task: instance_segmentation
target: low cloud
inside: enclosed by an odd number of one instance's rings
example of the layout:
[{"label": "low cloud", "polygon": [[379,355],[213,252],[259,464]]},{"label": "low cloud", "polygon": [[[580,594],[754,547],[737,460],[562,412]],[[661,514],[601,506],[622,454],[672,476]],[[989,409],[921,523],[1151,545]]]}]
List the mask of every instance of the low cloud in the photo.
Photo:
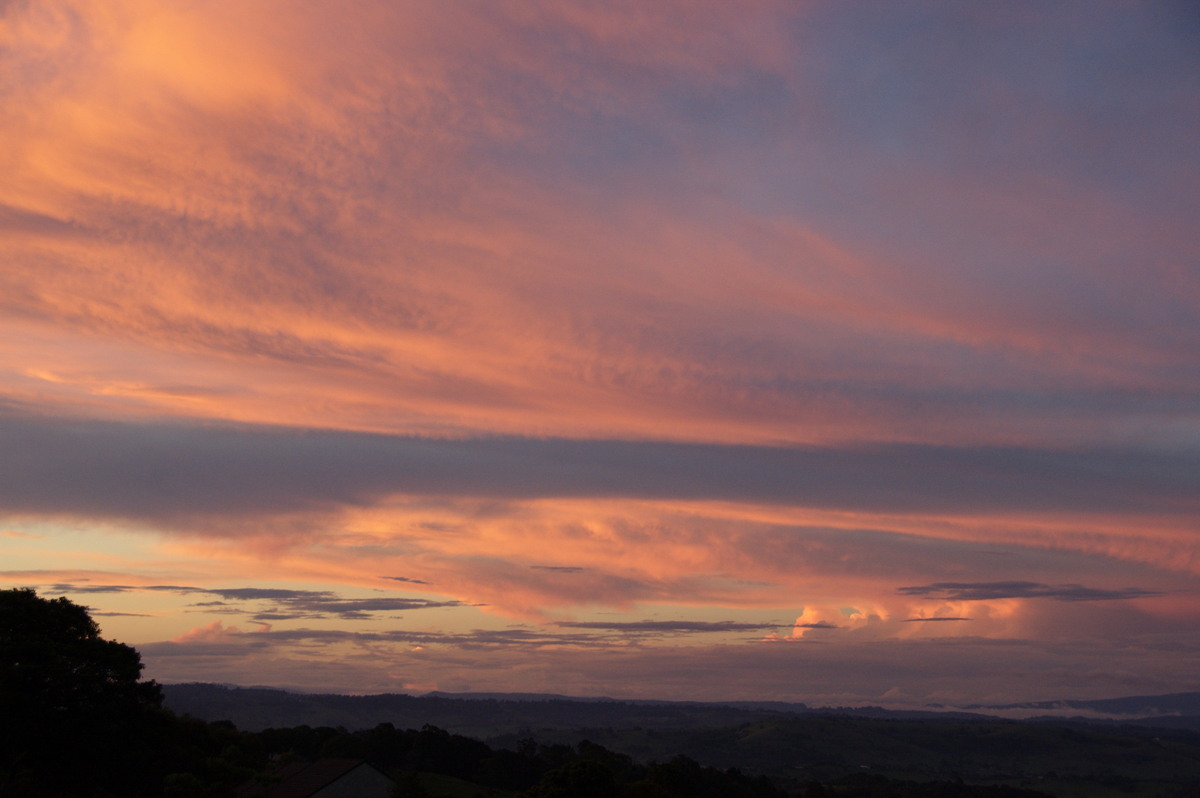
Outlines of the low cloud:
[{"label": "low cloud", "polygon": [[706,622],[700,621],[663,621],[644,620],[623,622],[618,621],[608,622],[599,621],[581,622],[557,622],[556,626],[565,628],[582,629],[609,630],[628,633],[677,634],[682,633],[709,633],[754,632],[782,626],[778,623],[750,623],[727,621]]},{"label": "low cloud", "polygon": [[362,620],[372,618],[375,614],[463,606],[462,602],[455,600],[437,601],[418,598],[394,597],[343,598],[331,591],[254,588],[206,588],[191,586],[163,585],[134,586],[126,585],[77,585],[60,583],[50,587],[54,592],[94,594],[146,591],[186,594],[205,594],[219,597],[222,601],[198,602],[191,606],[207,608],[222,607],[227,614],[249,611],[232,606],[227,602],[272,602],[277,608],[254,613],[255,618],[261,620],[340,618],[346,620]]},{"label": "low cloud", "polygon": [[243,633],[237,626],[225,626],[221,621],[217,620],[208,624],[195,628],[176,637],[170,642],[185,644],[227,644],[232,639],[241,637]]},{"label": "low cloud", "polygon": [[477,629],[467,632],[450,632],[415,630],[391,630],[376,632],[348,632],[302,629],[265,632],[260,634],[280,642],[295,642],[316,640],[358,642],[390,642],[411,645],[451,647],[466,650],[486,649],[579,647],[588,648],[624,648],[628,646],[630,632],[635,632],[642,643],[649,645],[654,637],[665,637],[683,633],[710,632],[755,631],[770,627],[765,625],[713,624],[707,629],[693,627],[704,626],[677,622],[661,627],[647,627],[635,622],[628,628],[621,624],[591,626],[562,623],[555,626],[579,631],[562,633],[540,628]]},{"label": "low cloud", "polygon": [[321,597],[291,599],[280,602],[286,607],[297,610],[303,610],[316,617],[336,616],[345,619],[363,619],[377,613],[402,612],[416,610],[463,606],[462,602],[453,600],[447,601],[435,601],[423,599],[395,598],[344,599],[344,598]]},{"label": "low cloud", "polygon": [[943,616],[939,616],[937,617],[917,617],[904,619],[900,622],[910,623],[921,622],[966,621],[970,621],[974,619],[965,617]]},{"label": "low cloud", "polygon": [[631,647],[654,646],[658,641],[684,634],[758,632],[778,625],[730,622],[650,621],[622,623],[561,622],[554,625],[563,631],[542,627],[511,627],[500,629],[477,629],[461,632],[409,629],[354,631],[339,629],[272,629],[267,621],[292,620],[304,616],[265,613],[252,617],[264,627],[244,635],[239,628],[216,621],[190,631],[170,641],[144,644],[142,648],[152,654],[178,654],[177,646],[187,644],[226,645],[226,653],[235,654],[238,649],[227,647],[233,644],[282,646],[324,644],[348,644],[368,647],[383,644],[443,651],[592,649],[623,650]]},{"label": "low cloud", "polygon": [[121,593],[139,589],[137,587],[126,585],[95,585],[79,584],[59,583],[47,586],[49,590],[56,593],[73,593],[88,594]]},{"label": "low cloud", "polygon": [[364,632],[304,629],[280,630],[260,633],[260,637],[281,643],[304,643],[313,641],[363,643],[389,642],[398,644],[427,646],[436,645],[472,650],[477,649],[558,647],[563,645],[580,646],[607,646],[613,644],[616,638],[582,633],[562,634],[544,630],[525,628],[474,630],[461,633],[420,630],[395,630]]}]

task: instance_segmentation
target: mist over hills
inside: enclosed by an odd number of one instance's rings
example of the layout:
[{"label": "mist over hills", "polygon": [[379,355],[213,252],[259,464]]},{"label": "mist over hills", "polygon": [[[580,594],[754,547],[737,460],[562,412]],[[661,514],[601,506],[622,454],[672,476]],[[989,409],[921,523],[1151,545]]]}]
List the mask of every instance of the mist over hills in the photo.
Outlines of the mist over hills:
[{"label": "mist over hills", "polygon": [[1004,717],[1012,717],[1033,721],[1071,721],[1133,725],[1150,728],[1200,731],[1200,693],[1176,693],[1160,695],[1091,700],[1065,700],[995,705],[971,705],[964,709]]}]

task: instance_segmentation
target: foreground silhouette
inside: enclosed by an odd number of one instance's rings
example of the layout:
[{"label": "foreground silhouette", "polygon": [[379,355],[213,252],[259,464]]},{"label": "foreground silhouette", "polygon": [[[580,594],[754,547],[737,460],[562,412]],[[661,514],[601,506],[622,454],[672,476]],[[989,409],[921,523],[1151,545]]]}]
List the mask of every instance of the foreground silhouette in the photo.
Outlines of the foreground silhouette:
[{"label": "foreground silhouette", "polygon": [[64,598],[42,599],[32,589],[0,590],[0,795],[11,796],[100,795],[145,787],[144,754],[155,748],[155,738],[163,725],[162,696],[157,683],[142,681],[140,656],[131,646],[104,639],[86,609]]}]

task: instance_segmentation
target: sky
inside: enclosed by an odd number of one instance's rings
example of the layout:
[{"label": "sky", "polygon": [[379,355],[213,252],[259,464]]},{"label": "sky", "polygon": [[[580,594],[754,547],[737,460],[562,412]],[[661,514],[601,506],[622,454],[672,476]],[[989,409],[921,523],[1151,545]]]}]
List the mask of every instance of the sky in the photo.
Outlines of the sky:
[{"label": "sky", "polygon": [[0,5],[0,581],[87,604],[105,633],[140,650],[148,677],[345,693],[479,691],[699,700],[766,699],[829,705],[944,706],[1200,691],[1200,11],[1190,2],[612,2],[185,0],[8,0]]}]

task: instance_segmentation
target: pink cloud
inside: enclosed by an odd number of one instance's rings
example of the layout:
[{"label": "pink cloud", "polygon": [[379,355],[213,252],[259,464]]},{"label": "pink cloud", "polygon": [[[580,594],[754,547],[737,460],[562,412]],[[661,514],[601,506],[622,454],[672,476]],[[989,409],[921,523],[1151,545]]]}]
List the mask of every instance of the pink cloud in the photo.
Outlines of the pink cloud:
[{"label": "pink cloud", "polygon": [[240,642],[246,640],[248,635],[270,632],[273,625],[259,622],[257,627],[249,632],[244,632],[237,626],[226,626],[221,620],[216,620],[207,624],[194,628],[175,637],[169,642],[192,645],[221,645]]},{"label": "pink cloud", "polygon": [[202,644],[219,644],[226,643],[239,638],[243,634],[241,630],[234,626],[226,627],[221,621],[217,620],[184,633],[173,639],[171,642],[189,644],[197,643]]}]

